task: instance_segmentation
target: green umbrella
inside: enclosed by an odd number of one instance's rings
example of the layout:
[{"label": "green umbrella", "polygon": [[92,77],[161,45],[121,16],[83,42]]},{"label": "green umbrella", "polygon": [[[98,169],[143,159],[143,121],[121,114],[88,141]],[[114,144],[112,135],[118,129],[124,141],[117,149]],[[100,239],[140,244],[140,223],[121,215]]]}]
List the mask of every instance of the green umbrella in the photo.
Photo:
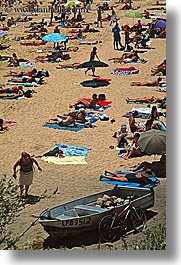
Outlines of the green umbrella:
[{"label": "green umbrella", "polygon": [[125,17],[134,18],[142,18],[142,14],[138,12],[130,12],[124,15]]}]

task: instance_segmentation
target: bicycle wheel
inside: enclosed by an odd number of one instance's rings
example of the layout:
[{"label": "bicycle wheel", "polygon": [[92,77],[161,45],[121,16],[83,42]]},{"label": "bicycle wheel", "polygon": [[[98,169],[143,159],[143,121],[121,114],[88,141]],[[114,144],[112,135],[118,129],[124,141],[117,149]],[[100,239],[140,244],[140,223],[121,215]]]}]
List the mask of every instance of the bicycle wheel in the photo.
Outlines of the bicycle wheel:
[{"label": "bicycle wheel", "polygon": [[147,219],[146,216],[145,211],[144,213],[143,209],[139,208],[133,208],[131,212],[130,213],[130,219],[133,227],[136,232],[139,232],[143,230],[146,226]]},{"label": "bicycle wheel", "polygon": [[99,225],[99,233],[101,237],[104,241],[114,241],[116,238],[118,234],[119,230],[119,228],[117,227],[112,226],[114,225],[113,223],[113,219],[111,215],[106,215],[108,216],[103,217],[100,222]]}]

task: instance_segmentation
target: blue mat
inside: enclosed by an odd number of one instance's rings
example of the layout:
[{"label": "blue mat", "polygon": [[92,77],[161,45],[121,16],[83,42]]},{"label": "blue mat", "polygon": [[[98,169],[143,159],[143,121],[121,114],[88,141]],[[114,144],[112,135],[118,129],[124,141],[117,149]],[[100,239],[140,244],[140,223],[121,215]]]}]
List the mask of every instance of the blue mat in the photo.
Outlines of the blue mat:
[{"label": "blue mat", "polygon": [[[123,182],[115,180],[111,180],[106,178],[102,178],[99,180],[109,184],[121,186],[128,187],[133,187],[148,188],[155,187],[159,185],[160,183],[160,182],[156,182],[157,181],[158,181],[158,178],[156,177],[150,178],[151,181],[153,181],[156,183],[152,183],[144,185],[139,183],[131,182]],[[116,170],[115,173],[120,174],[129,174],[132,172],[125,172],[118,170]]]},{"label": "blue mat", "polygon": [[[136,118],[140,118],[147,119],[149,115],[149,113],[139,113],[138,111],[138,114]],[[132,112],[128,112],[121,117],[124,117],[129,118],[132,114]]]},{"label": "blue mat", "polygon": [[[77,127],[76,127],[72,124],[71,124],[67,126],[60,126],[57,124],[46,123],[41,126],[51,128],[62,130],[68,130],[72,131],[77,132],[83,129],[84,127],[84,123],[76,123]],[[93,123],[95,123],[98,119],[99,121],[99,115],[94,115],[95,112],[93,111],[88,111],[90,112],[86,112],[86,122]],[[60,118],[64,119],[66,118],[62,117]],[[90,116],[93,115],[95,116]]]},{"label": "blue mat", "polygon": [[66,145],[60,144],[56,144],[54,148],[52,148],[53,150],[56,146],[57,147],[61,150],[62,150],[64,155],[67,156],[87,156],[89,150],[90,150],[92,149],[81,146]]},{"label": "blue mat", "polygon": [[57,124],[51,124],[45,123],[47,124],[44,124],[41,126],[55,129],[62,130],[68,130],[76,132],[79,131],[84,128],[84,124],[77,124],[77,127],[74,127],[72,124],[68,126],[60,126]]}]

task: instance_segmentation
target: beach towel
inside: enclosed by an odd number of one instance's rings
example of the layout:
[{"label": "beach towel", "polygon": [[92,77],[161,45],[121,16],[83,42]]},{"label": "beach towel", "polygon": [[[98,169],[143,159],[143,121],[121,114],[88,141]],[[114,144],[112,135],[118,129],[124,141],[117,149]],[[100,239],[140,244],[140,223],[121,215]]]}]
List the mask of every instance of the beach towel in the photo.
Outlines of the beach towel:
[{"label": "beach towel", "polygon": [[[77,122],[76,123],[77,126],[76,127],[72,124],[71,124],[67,126],[61,126],[57,124],[53,124],[46,122],[48,123],[43,124],[43,127],[45,127],[61,130],[67,130],[77,132],[83,129],[84,127],[85,129],[85,123]],[[98,111],[88,110],[90,111],[86,111],[86,123],[88,123],[92,124],[96,122],[98,119],[99,121],[99,113]],[[60,118],[64,120],[66,118],[62,116],[63,117],[60,116]]]},{"label": "beach towel", "polygon": [[125,75],[135,74],[139,73],[139,70],[134,68],[132,65],[131,67],[125,68],[119,68],[121,67],[114,68],[112,74]]},{"label": "beach towel", "polygon": [[4,126],[7,127],[7,128],[2,131],[0,129],[0,135],[3,133],[7,132],[10,128],[9,127],[16,125],[16,121],[12,121],[14,120],[10,121],[5,121]]},{"label": "beach towel", "polygon": [[102,41],[96,40],[94,41],[83,41],[79,42],[79,45],[94,45],[102,43]]},{"label": "beach towel", "polygon": [[20,62],[18,67],[32,67],[36,64],[34,62]]},{"label": "beach towel", "polygon": [[107,86],[110,85],[110,82],[103,80],[86,80],[80,83],[83,87],[91,87],[95,88],[103,86]]},{"label": "beach towel", "polygon": [[[160,183],[157,177],[156,176],[152,178],[149,179],[154,182],[152,183],[146,184],[144,185],[139,183],[131,182],[124,182],[114,179],[116,180],[105,178],[107,177],[103,178],[100,178],[100,182],[101,181],[105,182],[109,184],[122,186],[127,187],[149,188],[158,186]],[[125,172],[117,170],[116,169],[115,173],[120,174],[129,174],[132,172]],[[110,176],[112,175],[107,175]]]},{"label": "beach towel", "polygon": [[16,99],[14,100],[21,99],[25,98],[26,97],[22,94],[24,93],[2,93],[4,94],[0,94],[0,100],[13,100]]},{"label": "beach towel", "polygon": [[[107,107],[105,106],[110,107],[112,103],[112,101],[104,100],[99,99],[99,106],[102,107]],[[83,100],[84,102],[84,100],[88,102],[89,102],[93,99],[89,98],[82,98],[78,100],[77,101],[77,102],[81,102]]]},{"label": "beach towel", "polygon": [[[135,108],[135,107],[129,112],[128,112],[121,117],[124,117],[129,118],[130,116],[131,115],[132,115],[132,111],[133,111],[137,110],[135,111],[139,111],[138,112],[137,118],[140,118],[147,119],[150,113],[151,113],[151,109],[153,108]],[[162,113],[160,108],[157,109],[160,116],[164,116],[164,113]]]},{"label": "beach towel", "polygon": [[81,146],[65,145],[61,144],[57,144],[50,150],[52,150],[57,147],[61,150],[62,150],[64,157],[60,157],[47,156],[43,156],[41,159],[49,163],[59,164],[59,165],[78,164],[87,164],[86,160],[85,162],[85,157],[87,156],[90,149],[90,148],[85,147]]}]

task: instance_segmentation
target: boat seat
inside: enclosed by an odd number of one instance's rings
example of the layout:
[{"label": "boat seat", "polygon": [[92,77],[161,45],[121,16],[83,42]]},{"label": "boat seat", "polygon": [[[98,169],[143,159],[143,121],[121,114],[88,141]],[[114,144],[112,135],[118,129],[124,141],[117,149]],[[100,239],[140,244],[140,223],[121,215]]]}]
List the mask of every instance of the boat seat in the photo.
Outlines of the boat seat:
[{"label": "boat seat", "polygon": [[78,209],[92,212],[99,213],[107,211],[107,209],[105,208],[96,207],[87,205],[80,205],[73,207],[77,210]]}]

